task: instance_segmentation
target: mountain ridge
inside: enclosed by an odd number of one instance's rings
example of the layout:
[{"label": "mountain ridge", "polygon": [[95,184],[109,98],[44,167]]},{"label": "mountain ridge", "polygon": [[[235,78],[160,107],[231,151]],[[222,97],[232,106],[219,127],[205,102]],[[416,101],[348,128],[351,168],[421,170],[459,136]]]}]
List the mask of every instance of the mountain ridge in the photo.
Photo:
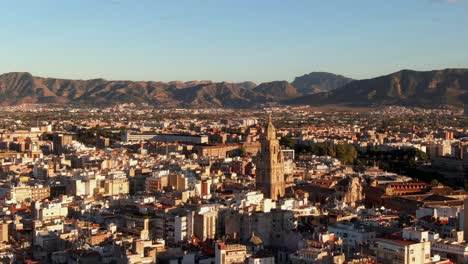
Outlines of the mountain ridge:
[{"label": "mountain ridge", "polygon": [[285,104],[305,104],[316,105],[339,104],[354,106],[393,105],[403,105],[427,107],[437,107],[443,105],[451,105],[460,107],[468,103],[467,99],[468,91],[468,69],[458,68],[448,69],[426,71],[418,71],[405,69],[390,74],[368,79],[356,80],[332,91],[309,95],[294,99],[284,101]]},{"label": "mountain ridge", "polygon": [[323,92],[327,92],[339,88],[352,81],[354,79],[340,75],[327,72],[312,72],[295,78],[291,84],[300,92],[304,94],[318,93]]},{"label": "mountain ridge", "polygon": [[146,103],[163,107],[197,107],[201,108],[212,107],[251,108],[270,103],[292,105],[317,105],[338,104],[350,106],[401,105],[432,107],[443,105],[461,106],[468,103],[468,69],[458,68],[450,68],[441,70],[419,71],[405,69],[390,74],[362,80],[356,80],[340,75],[323,72],[314,72],[296,77],[292,83],[285,81],[275,81],[256,84],[252,82],[216,82],[208,80],[182,82],[178,81],[165,82],[149,81],[107,80],[102,78],[79,80],[35,76],[27,72],[13,72],[0,74],[0,105],[12,105],[26,103],[40,103],[107,105],[121,103]]}]

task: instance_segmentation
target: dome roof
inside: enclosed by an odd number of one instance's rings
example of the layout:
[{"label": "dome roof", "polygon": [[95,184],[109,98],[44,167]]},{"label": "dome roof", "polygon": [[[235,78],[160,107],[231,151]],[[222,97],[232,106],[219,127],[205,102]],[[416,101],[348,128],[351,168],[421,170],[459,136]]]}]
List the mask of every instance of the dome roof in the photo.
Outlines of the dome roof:
[{"label": "dome roof", "polygon": [[250,237],[249,242],[250,243],[256,246],[262,245],[263,243],[262,239],[260,237],[256,236],[254,232],[252,232],[252,236]]}]

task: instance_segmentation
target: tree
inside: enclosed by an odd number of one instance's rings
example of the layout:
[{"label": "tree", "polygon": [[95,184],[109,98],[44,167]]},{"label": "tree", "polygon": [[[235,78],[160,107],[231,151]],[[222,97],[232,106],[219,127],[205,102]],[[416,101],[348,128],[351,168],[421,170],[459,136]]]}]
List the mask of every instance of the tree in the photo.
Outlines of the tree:
[{"label": "tree", "polygon": [[287,148],[294,149],[295,145],[295,143],[294,139],[290,136],[285,136],[280,139],[280,145],[287,147]]},{"label": "tree", "polygon": [[354,164],[358,157],[358,153],[356,149],[353,145],[349,144],[344,144],[322,143],[318,143],[311,145],[305,145],[299,144],[295,145],[295,151],[300,154],[311,154],[321,156],[330,156],[339,159],[342,163],[347,164]]}]

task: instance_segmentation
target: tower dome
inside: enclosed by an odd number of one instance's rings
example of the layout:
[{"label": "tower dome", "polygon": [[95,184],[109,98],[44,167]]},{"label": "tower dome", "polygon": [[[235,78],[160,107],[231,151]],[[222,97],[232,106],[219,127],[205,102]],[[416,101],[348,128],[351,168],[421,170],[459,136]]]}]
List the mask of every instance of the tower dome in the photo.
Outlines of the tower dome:
[{"label": "tower dome", "polygon": [[262,239],[258,236],[257,237],[253,231],[252,234],[249,240],[249,243],[255,246],[259,246],[263,244],[263,243]]}]

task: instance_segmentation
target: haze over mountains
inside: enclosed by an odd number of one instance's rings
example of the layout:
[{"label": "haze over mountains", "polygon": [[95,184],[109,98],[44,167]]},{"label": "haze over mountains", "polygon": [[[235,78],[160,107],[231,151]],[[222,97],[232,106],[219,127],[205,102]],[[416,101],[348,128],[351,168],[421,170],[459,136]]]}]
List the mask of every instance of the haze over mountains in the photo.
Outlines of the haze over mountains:
[{"label": "haze over mountains", "polygon": [[25,103],[54,103],[65,104],[71,103],[93,105],[110,105],[118,103],[146,103],[164,107],[203,107],[249,108],[268,103],[303,105],[320,105],[333,104],[353,106],[397,105],[432,107],[446,105],[461,106],[468,103],[468,69],[446,69],[425,72],[406,70],[375,78],[364,80],[353,80],[344,76],[321,72],[315,72],[298,77],[291,83],[284,81],[276,81],[257,84],[250,82],[235,83],[204,81],[180,82],[158,82],[110,81],[102,79],[82,80],[71,80],[51,78],[34,77],[29,73],[7,73],[0,76],[0,105],[11,105]]}]

